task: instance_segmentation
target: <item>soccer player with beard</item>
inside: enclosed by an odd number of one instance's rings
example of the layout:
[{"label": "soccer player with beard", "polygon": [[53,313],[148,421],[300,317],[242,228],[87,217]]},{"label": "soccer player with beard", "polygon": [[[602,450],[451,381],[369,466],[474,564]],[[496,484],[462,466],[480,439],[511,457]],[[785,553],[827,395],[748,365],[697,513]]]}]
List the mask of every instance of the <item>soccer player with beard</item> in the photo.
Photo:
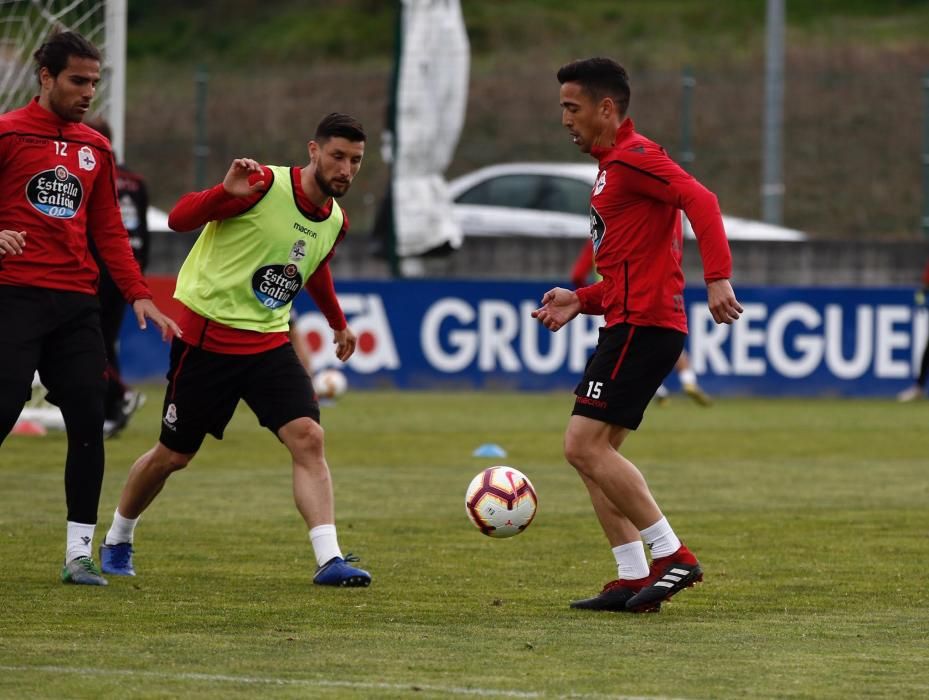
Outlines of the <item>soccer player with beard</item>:
[{"label": "soccer player with beard", "polygon": [[346,362],[355,350],[356,336],[347,324],[337,298],[327,261],[347,231],[349,220],[336,201],[347,192],[362,163],[366,139],[361,123],[348,115],[334,113],[324,117],[308,145],[309,163],[304,167],[264,166],[249,158],[236,158],[221,183],[208,190],[184,195],[170,213],[169,224],[175,231],[189,231],[206,225],[179,272],[175,296],[184,306],[179,322],[185,337],[173,342],[159,441],[133,464],[100,554],[104,573],[133,576],[133,533],[139,517],[161,490],[170,474],[189,465],[208,433],[220,439],[240,399],[244,399],[261,423],[278,437],[292,455],[294,499],[307,525],[317,564],[314,584],[341,586],[368,586],[372,576],[350,564],[357,559],[341,553],[336,534],[331,476],[325,457],[319,407],[309,376],[295,354],[288,336],[291,302],[304,285],[332,327],[339,359]]},{"label": "soccer player with beard", "polygon": [[34,53],[40,94],[25,107],[0,116],[0,306],[3,311],[3,331],[0,335],[0,444],[11,431],[30,393],[35,370],[48,390],[48,400],[60,406],[67,432],[68,448],[65,469],[65,488],[67,507],[67,540],[62,582],[90,585],[107,585],[91,555],[104,468],[103,423],[106,359],[97,294],[99,270],[88,250],[89,235],[122,295],[131,303],[140,328],[145,328],[147,316],[161,329],[164,338],[179,330],[173,322],[159,312],[135,262],[121,217],[114,179],[116,168],[108,140],[81,122],[89,111],[100,76],[101,56],[97,48],[76,32],[57,32]]},{"label": "soccer player with beard", "polygon": [[[577,147],[598,160],[599,174],[591,196],[590,217],[595,263],[603,280],[575,291],[555,287],[542,297],[542,306],[531,314],[553,332],[581,313],[606,316],[596,348],[575,391],[575,405],[565,433],[563,452],[588,489],[594,510],[612,548],[619,575],[596,596],[571,603],[577,609],[642,612],[658,610],[662,602],[703,578],[702,567],[691,551],[682,544],[655,501],[640,471],[618,451],[629,433],[640,425],[646,407],[682,352],[687,329],[683,297],[681,208],[692,222],[702,258],[710,311],[716,323],[733,323],[742,311],[730,284],[731,257],[716,197],[669,158],[663,148],[638,133],[627,113],[630,96],[628,76],[621,66],[607,58],[592,58],[567,64],[558,71],[563,124]],[[646,558],[643,542],[651,549],[651,566]]]}]

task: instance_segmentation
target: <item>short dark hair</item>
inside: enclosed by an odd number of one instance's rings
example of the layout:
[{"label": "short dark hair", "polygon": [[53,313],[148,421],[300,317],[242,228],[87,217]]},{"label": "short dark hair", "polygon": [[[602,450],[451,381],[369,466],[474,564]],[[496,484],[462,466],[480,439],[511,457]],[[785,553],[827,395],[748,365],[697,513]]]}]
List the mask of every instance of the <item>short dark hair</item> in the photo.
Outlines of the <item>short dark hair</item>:
[{"label": "short dark hair", "polygon": [[571,82],[578,83],[584,91],[596,100],[600,100],[609,97],[615,101],[622,115],[626,114],[630,102],[631,94],[627,72],[623,67],[611,59],[600,57],[596,57],[580,60],[576,60],[561,67],[556,75],[560,84]]},{"label": "short dark hair", "polygon": [[322,144],[334,137],[342,137],[354,142],[366,142],[366,135],[362,125],[357,119],[345,114],[334,112],[324,117],[318,125],[313,139]]},{"label": "short dark hair", "polygon": [[37,79],[41,68],[46,68],[52,76],[56,76],[67,67],[68,61],[71,56],[101,61],[101,53],[94,45],[77,32],[56,30],[49,37],[34,53],[33,57],[36,62],[36,73]]}]

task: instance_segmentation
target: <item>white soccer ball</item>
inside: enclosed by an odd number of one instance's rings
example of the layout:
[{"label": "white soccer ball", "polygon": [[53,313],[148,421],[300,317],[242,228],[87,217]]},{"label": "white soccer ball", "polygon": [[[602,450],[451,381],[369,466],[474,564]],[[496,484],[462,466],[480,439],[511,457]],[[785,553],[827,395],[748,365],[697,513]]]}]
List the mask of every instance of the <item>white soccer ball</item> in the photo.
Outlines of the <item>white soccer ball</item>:
[{"label": "white soccer ball", "polygon": [[476,475],[467,488],[465,502],[467,514],[473,524],[484,534],[491,537],[504,538],[518,534],[528,527],[536,514],[538,499],[534,488],[528,478],[519,471],[507,466],[495,466],[486,469]]},{"label": "white soccer ball", "polygon": [[322,370],[316,374],[313,380],[314,389],[320,398],[331,399],[342,396],[347,390],[348,383],[344,374],[336,369],[330,368]]}]

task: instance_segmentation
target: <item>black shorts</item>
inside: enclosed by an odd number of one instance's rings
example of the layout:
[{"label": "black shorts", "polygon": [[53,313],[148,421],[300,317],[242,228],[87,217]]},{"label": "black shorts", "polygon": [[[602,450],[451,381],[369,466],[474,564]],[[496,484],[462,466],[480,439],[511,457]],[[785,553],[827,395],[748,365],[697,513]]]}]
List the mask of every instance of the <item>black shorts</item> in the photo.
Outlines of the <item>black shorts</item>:
[{"label": "black shorts", "polygon": [[308,417],[317,422],[320,418],[319,407],[309,376],[289,343],[269,351],[246,355],[223,354],[202,350],[176,338],[172,344],[170,365],[162,415],[161,443],[175,452],[190,454],[198,451],[207,433],[222,440],[224,429],[232,417],[240,399],[244,399],[261,424],[276,435],[279,429],[294,419]]},{"label": "black shorts", "polygon": [[0,336],[0,382],[8,396],[4,396],[3,401],[24,403],[30,399],[32,381],[36,369],[48,393],[47,399],[58,404],[64,398],[102,400],[106,359],[100,323],[100,305],[96,296],[84,293],[32,287],[0,285],[0,306],[2,310],[3,326]]},{"label": "black shorts", "polygon": [[600,329],[598,343],[594,353],[588,361],[583,378],[575,389],[576,401],[572,414],[635,430],[641,423],[646,407],[665,378],[673,368],[683,349],[686,335],[680,331],[664,328],[618,324]]}]

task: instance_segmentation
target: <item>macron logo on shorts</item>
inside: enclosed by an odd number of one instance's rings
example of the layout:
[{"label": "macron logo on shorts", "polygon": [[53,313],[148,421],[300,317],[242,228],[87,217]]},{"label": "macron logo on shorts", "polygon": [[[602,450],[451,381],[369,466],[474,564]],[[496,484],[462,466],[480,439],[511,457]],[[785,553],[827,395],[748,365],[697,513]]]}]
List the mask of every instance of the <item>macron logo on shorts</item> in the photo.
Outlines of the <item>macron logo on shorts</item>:
[{"label": "macron logo on shorts", "polygon": [[579,403],[589,405],[601,409],[608,409],[608,404],[606,401],[594,399],[589,397],[583,396],[576,396],[576,402]]}]

